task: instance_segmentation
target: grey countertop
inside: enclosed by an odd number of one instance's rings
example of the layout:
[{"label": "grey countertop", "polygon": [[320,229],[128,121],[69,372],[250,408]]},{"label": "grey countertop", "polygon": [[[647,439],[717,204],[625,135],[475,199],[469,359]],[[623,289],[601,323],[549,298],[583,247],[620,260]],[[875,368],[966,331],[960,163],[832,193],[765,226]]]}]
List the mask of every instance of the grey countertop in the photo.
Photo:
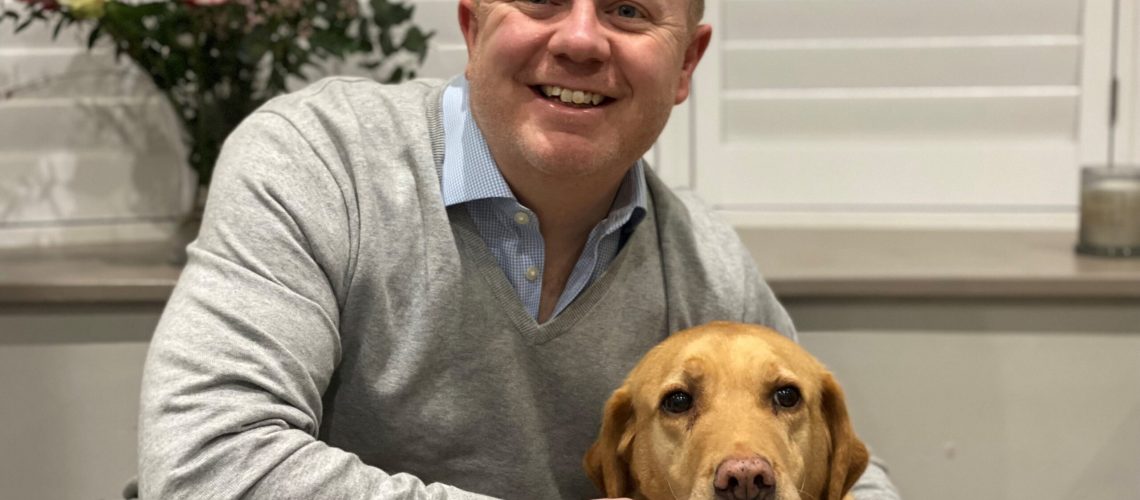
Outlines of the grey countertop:
[{"label": "grey countertop", "polygon": [[[1066,231],[869,230],[741,228],[740,233],[775,292],[784,300],[869,298],[1140,299],[1140,258],[1118,259],[1077,256],[1073,251],[1074,233]],[[0,304],[61,304],[160,303],[167,300],[181,268],[171,263],[173,252],[171,246],[157,242],[93,246],[72,246],[41,249],[0,250]]]},{"label": "grey countertop", "polygon": [[928,230],[827,230],[741,229],[740,234],[775,291],[783,298],[879,298],[896,297],[919,298],[1050,298],[1054,299],[1077,298],[1140,299],[1140,258],[1109,258],[1078,255],[1073,251],[1077,236],[1071,231]]}]

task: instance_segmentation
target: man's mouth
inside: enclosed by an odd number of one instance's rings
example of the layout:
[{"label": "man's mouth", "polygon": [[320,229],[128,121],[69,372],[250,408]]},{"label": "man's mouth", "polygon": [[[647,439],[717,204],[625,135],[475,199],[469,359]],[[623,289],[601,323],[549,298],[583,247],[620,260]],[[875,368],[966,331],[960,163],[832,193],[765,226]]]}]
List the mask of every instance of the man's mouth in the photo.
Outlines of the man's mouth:
[{"label": "man's mouth", "polygon": [[589,108],[608,103],[613,100],[603,95],[581,90],[577,90],[550,85],[540,85],[534,87],[537,92],[548,99],[571,105],[578,107]]}]

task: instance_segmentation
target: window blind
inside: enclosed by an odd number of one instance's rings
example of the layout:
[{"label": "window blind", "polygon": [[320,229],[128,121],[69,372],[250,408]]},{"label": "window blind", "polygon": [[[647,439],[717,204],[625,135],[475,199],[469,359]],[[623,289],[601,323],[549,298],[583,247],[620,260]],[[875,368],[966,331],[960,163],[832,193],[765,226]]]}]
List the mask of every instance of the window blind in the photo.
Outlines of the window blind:
[{"label": "window blind", "polygon": [[714,40],[697,75],[693,120],[693,188],[722,210],[757,214],[756,220],[774,220],[787,213],[817,214],[812,220],[825,221],[837,214],[1069,214],[1076,205],[1078,165],[1103,160],[1106,152],[1111,8],[1109,1],[1050,0],[938,1],[863,0],[859,1],[711,0],[707,20],[714,24]]}]

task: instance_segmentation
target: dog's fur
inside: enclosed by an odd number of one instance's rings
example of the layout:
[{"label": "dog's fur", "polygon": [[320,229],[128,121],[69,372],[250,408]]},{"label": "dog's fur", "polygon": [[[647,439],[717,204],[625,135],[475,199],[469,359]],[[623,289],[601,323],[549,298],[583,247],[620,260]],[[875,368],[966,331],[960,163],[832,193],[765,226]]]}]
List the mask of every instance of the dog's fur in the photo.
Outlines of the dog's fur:
[{"label": "dog's fur", "polygon": [[[607,402],[599,437],[585,456],[584,465],[592,480],[606,496],[656,500],[709,500],[717,498],[740,498],[774,500],[842,500],[868,464],[868,450],[853,432],[840,386],[821,363],[791,340],[762,326],[717,322],[676,333],[646,354]],[[773,484],[741,497],[714,485],[722,464],[743,462],[770,464],[767,477]],[[680,389],[692,395],[692,407],[683,413],[663,410],[662,399]],[[794,386],[802,396],[797,406],[785,407],[775,401],[775,391]]]}]

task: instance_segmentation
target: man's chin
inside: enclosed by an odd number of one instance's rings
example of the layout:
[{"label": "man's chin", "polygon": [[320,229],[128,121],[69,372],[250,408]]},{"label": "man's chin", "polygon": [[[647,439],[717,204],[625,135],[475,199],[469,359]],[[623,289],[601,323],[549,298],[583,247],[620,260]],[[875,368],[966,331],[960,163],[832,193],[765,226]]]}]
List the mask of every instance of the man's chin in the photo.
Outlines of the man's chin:
[{"label": "man's chin", "polygon": [[614,156],[597,150],[589,151],[567,151],[549,152],[545,154],[532,154],[530,160],[531,167],[549,178],[576,179],[586,179],[598,176],[609,176],[619,172],[623,172],[632,166],[632,162],[625,163]]},{"label": "man's chin", "polygon": [[618,145],[606,143],[581,136],[570,134],[555,134],[544,137],[542,141],[536,141],[524,153],[531,166],[537,170],[551,176],[569,176],[574,177],[598,175],[611,175],[617,172],[624,172],[634,164],[640,156],[629,151],[619,150]]}]

